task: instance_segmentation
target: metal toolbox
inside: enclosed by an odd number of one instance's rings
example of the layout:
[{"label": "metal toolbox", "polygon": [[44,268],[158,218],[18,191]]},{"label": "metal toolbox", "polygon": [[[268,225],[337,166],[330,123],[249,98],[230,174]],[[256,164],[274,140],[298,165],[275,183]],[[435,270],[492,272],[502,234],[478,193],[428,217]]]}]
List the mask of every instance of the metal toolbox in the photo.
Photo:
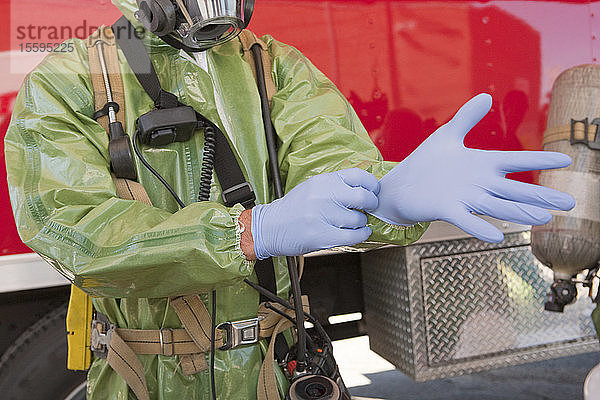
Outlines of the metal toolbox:
[{"label": "metal toolbox", "polygon": [[366,319],[371,349],[392,363],[401,371],[418,382],[598,350],[599,346],[590,315],[595,305],[587,297],[587,291],[580,290],[577,302],[566,307],[563,314],[544,311],[545,294],[552,281],[552,272],[536,260],[529,247],[531,233],[525,231],[507,234],[503,243],[489,244],[470,238],[420,243],[405,247],[390,247],[364,253],[361,257]]}]

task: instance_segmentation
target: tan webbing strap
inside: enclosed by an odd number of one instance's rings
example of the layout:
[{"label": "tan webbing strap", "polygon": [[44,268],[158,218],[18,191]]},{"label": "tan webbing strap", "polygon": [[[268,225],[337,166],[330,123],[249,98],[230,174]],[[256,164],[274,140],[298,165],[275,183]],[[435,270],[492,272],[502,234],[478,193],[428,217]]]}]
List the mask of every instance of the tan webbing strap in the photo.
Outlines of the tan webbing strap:
[{"label": "tan webbing strap", "polygon": [[113,181],[115,185],[118,197],[123,199],[130,200],[135,200],[140,201],[149,205],[152,205],[148,195],[145,189],[142,185],[137,182],[131,180],[118,178],[112,174]]},{"label": "tan webbing strap", "polygon": [[[182,324],[196,344],[202,351],[206,351],[210,350],[210,342],[211,336],[210,329],[206,329],[211,326],[211,318],[209,313],[199,295],[188,295],[171,298],[171,305],[176,312]],[[217,331],[215,337],[216,346],[219,347],[223,345],[223,340],[221,332]]]},{"label": "tan webbing strap", "polygon": [[[101,67],[98,45],[101,44],[109,79],[113,100],[122,107],[125,103],[124,94],[124,88],[119,65],[116,41],[112,30],[108,27],[104,27],[99,29],[90,36],[87,41],[90,74],[94,92],[94,97],[96,110],[102,108],[107,102],[107,94]],[[97,120],[108,133],[109,117],[106,115],[101,117]],[[125,125],[124,111],[122,108],[116,115],[118,121]]]},{"label": "tan webbing strap", "polygon": [[[117,119],[125,127],[124,88],[119,65],[117,47],[114,35],[110,27],[103,27],[94,32],[87,40],[90,75],[94,91],[94,97],[96,110],[102,108],[107,102],[107,93],[102,71],[98,46],[101,45],[106,67],[108,74],[113,101],[118,104],[121,108],[116,114]],[[116,186],[117,194],[120,198],[138,200],[151,205],[148,195],[142,185],[137,182],[121,178],[111,175]],[[107,115],[101,117],[97,120],[109,135],[109,119]]]},{"label": "tan webbing strap", "polygon": [[[139,399],[148,398],[146,387],[144,371],[136,354],[156,354],[168,356],[178,355],[181,362],[182,372],[186,375],[192,375],[207,369],[208,367],[204,353],[210,351],[210,333],[204,330],[212,325],[208,312],[198,296],[183,296],[173,299],[174,307],[186,329],[173,329],[145,330],[116,328],[112,333],[107,359],[110,366],[123,378]],[[216,346],[222,346],[222,335],[219,330],[216,335]]]},{"label": "tan webbing strap", "polygon": [[[129,350],[121,348],[121,356],[127,364],[135,365],[135,362],[126,358],[134,354],[157,354],[167,356],[171,356],[178,355],[181,362],[182,372],[186,375],[191,375],[207,369],[208,367],[204,353],[209,349],[200,349],[185,329],[174,329],[144,330],[116,328],[115,331],[119,338]],[[125,379],[127,370],[114,370]],[[109,354],[113,351],[109,349]]]},{"label": "tan webbing strap", "polygon": [[115,184],[117,194],[120,198],[130,200],[137,200],[143,202],[147,204],[152,205],[148,195],[144,187],[138,182],[122,178],[118,178],[112,174],[114,184]]},{"label": "tan webbing strap", "polygon": [[184,375],[193,375],[197,373],[208,369],[208,364],[205,357],[204,353],[195,353],[193,354],[179,355],[180,360],[180,364]]},{"label": "tan webbing strap", "polygon": [[305,262],[304,256],[299,256],[297,257],[298,263],[298,278],[301,279],[303,275],[304,270]]},{"label": "tan webbing strap", "polygon": [[[198,295],[188,295],[171,298],[171,305],[177,314],[183,326],[197,346],[204,352],[210,351],[211,337],[210,329],[212,325],[210,315],[204,304]],[[199,372],[207,368],[206,361],[203,356],[201,360],[196,356],[187,356],[180,356],[184,373],[188,375]],[[221,331],[217,330],[215,333],[215,348],[223,346],[223,339]]]},{"label": "tan webbing strap", "polygon": [[[281,398],[277,385],[276,375],[275,377],[274,356],[275,340],[273,339],[269,342],[269,346],[259,373],[259,379],[257,387],[257,400],[280,400]],[[287,319],[281,316],[278,316],[279,320],[272,331],[273,338],[280,333],[293,326],[293,324]]]},{"label": "tan webbing strap", "polygon": [[[268,349],[261,367],[257,389],[257,400],[281,400],[278,388],[275,372],[275,359],[274,355],[275,347],[275,337],[280,333],[293,326],[292,322],[286,318],[270,309],[266,308],[264,302],[259,306],[258,315],[262,318],[260,322],[260,338],[266,338],[271,337]],[[294,316],[294,312],[278,304],[271,303],[272,306],[292,317]],[[302,296],[302,301],[305,312],[309,312],[308,296]]]},{"label": "tan webbing strap", "polygon": [[[570,140],[571,134],[571,125],[562,125],[548,129],[544,132],[543,145],[562,140]],[[574,133],[574,138],[577,140],[585,140],[586,138],[585,123],[578,121],[575,122],[573,127]],[[597,125],[593,124],[589,124],[588,127],[587,137],[588,141],[593,142],[596,136]]]},{"label": "tan webbing strap", "polygon": [[116,331],[124,342],[137,354],[158,354],[168,356],[186,354],[201,353],[205,351],[199,348],[185,329],[137,330],[139,329],[129,329],[117,328]]},{"label": "tan webbing strap", "polygon": [[116,331],[113,331],[111,338],[107,359],[108,364],[116,371],[119,376],[123,378],[135,394],[139,400],[151,400],[148,391],[143,366],[134,352],[123,340]]},{"label": "tan webbing strap", "polygon": [[243,57],[251,66],[255,78],[256,80],[256,72],[253,58],[253,54],[250,49],[255,43],[259,44],[262,49],[261,53],[266,87],[268,99],[270,103],[274,94],[277,93],[277,88],[272,77],[272,61],[268,51],[267,45],[252,32],[248,30],[242,30],[239,36],[242,45]]}]

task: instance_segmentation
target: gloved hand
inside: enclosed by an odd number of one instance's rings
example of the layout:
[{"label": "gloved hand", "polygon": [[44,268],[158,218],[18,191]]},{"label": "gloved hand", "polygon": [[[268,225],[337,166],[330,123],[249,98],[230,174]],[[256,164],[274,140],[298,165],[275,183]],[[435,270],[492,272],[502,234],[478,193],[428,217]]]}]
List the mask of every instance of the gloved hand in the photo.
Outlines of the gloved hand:
[{"label": "gloved hand", "polygon": [[256,258],[263,259],[273,256],[292,256],[301,255],[312,251],[344,245],[353,245],[366,240],[372,233],[371,229],[365,226],[367,222],[367,216],[358,210],[371,210],[376,208],[378,203],[377,194],[379,190],[379,183],[376,177],[366,171],[356,168],[317,175],[298,185],[283,197],[270,203],[253,207],[252,211],[251,230]]},{"label": "gloved hand", "polygon": [[552,215],[545,209],[568,210],[574,207],[576,201],[570,195],[544,187],[519,182],[505,178],[506,173],[542,169],[562,168],[571,164],[571,158],[564,154],[554,152],[512,151],[488,151],[466,148],[463,143],[465,135],[488,113],[493,99],[487,94],[479,94],[463,105],[452,119],[433,133],[413,152],[380,180],[379,206],[371,214],[388,223],[399,225],[411,225],[416,221],[422,222],[442,220],[455,225],[467,233],[487,242],[501,242],[504,235],[495,227],[472,213],[486,215],[499,219],[527,225],[538,225],[548,223]]}]

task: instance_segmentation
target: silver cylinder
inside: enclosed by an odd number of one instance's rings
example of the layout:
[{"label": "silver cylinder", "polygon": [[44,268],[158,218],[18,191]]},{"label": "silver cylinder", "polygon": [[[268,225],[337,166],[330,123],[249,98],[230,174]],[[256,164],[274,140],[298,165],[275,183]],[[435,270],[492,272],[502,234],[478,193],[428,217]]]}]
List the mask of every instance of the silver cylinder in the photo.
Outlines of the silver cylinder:
[{"label": "silver cylinder", "polygon": [[531,245],[534,255],[544,264],[553,269],[556,279],[569,279],[575,274],[588,267],[596,264],[600,259],[600,150],[595,150],[582,143],[571,144],[570,139],[552,140],[551,130],[561,127],[571,127],[571,120],[588,120],[589,129],[596,130],[592,122],[600,116],[600,67],[593,65],[582,65],[570,69],[564,72],[556,79],[552,91],[549,109],[547,128],[544,138],[544,150],[561,152],[567,154],[573,159],[573,163],[566,169],[540,171],[539,184],[572,194],[577,203],[574,209],[568,212],[553,211],[553,219],[549,224],[532,227]]}]

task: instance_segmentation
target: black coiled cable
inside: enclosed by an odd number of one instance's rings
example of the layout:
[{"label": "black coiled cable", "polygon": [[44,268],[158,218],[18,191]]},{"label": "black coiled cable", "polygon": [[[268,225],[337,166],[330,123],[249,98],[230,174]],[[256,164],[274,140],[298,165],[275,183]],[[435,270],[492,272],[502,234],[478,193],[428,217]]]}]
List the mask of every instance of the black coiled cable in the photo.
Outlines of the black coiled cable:
[{"label": "black coiled cable", "polygon": [[216,149],[216,133],[213,127],[207,126],[204,130],[204,147],[200,178],[200,188],[198,197],[198,201],[208,201],[210,197],[210,193]]}]

